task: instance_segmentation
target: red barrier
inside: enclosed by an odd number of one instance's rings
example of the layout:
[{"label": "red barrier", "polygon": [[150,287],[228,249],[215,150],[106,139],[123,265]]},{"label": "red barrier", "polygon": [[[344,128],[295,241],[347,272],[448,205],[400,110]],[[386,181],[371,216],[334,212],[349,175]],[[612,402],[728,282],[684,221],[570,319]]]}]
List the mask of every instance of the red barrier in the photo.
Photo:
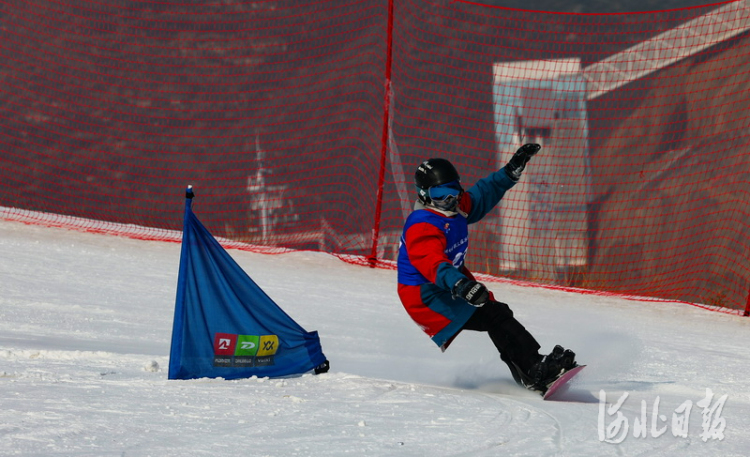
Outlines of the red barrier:
[{"label": "red barrier", "polygon": [[349,261],[392,267],[403,221],[415,199],[412,176],[417,163],[439,155],[455,162],[466,186],[503,165],[521,142],[536,141],[544,147],[492,216],[474,227],[469,262],[474,271],[526,283],[688,302],[736,313],[750,313],[749,204],[750,10],[747,0],[687,9],[631,14],[560,14],[506,9],[452,0],[371,0],[323,1],[275,0],[211,3],[42,0],[0,1],[0,55],[4,63],[0,87],[0,217],[16,218],[20,211],[45,212],[50,225],[65,225],[70,218],[84,218],[89,230],[110,231],[137,224],[139,237],[168,240],[181,223],[181,195],[186,184],[194,184],[202,197],[195,210],[213,234],[264,250],[310,249],[334,253]]}]

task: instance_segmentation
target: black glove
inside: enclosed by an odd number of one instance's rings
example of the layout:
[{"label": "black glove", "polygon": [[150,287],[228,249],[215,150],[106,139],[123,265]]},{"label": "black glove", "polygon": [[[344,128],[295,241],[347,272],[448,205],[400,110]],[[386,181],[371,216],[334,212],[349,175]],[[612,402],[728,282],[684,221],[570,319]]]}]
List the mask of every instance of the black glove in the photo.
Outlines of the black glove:
[{"label": "black glove", "polygon": [[518,181],[527,163],[541,148],[540,144],[528,143],[519,148],[504,168],[509,177],[514,181]]},{"label": "black glove", "polygon": [[470,304],[476,307],[481,307],[489,301],[489,293],[486,287],[482,284],[476,281],[462,278],[454,285],[451,291],[453,298],[461,298],[465,300]]}]

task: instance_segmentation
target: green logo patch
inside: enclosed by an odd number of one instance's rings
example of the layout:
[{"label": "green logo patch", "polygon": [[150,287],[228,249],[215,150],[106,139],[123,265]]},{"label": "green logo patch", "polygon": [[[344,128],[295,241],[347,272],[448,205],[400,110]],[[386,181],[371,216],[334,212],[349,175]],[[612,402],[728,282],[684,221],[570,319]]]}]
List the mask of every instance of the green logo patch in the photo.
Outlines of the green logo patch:
[{"label": "green logo patch", "polygon": [[256,335],[238,335],[237,343],[236,347],[235,356],[255,356],[258,352],[260,341],[260,337]]}]

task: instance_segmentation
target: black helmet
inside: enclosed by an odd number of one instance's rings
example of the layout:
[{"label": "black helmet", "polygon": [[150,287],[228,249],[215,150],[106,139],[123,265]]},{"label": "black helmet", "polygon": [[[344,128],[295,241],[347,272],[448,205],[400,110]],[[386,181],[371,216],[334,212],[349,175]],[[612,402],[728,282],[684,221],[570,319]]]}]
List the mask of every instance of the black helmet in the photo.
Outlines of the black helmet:
[{"label": "black helmet", "polygon": [[418,192],[419,200],[424,204],[430,204],[430,199],[428,189],[432,187],[450,183],[456,181],[461,181],[457,171],[450,161],[440,158],[432,158],[420,164],[415,173],[415,182]]}]

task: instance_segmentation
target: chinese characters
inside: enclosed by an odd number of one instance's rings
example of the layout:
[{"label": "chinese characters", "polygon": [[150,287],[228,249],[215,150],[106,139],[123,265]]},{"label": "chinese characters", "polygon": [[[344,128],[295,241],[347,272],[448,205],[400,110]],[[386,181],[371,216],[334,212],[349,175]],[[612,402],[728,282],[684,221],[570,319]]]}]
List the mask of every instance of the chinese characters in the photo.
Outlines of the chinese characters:
[{"label": "chinese characters", "polygon": [[[669,424],[667,416],[659,412],[660,400],[658,395],[649,410],[646,400],[641,400],[640,416],[633,418],[631,430],[631,422],[620,410],[630,394],[626,392],[613,404],[607,406],[607,396],[605,391],[601,389],[599,397],[598,433],[600,441],[615,444],[622,443],[632,430],[632,436],[636,438],[645,438],[649,435],[653,438],[657,438],[666,433],[670,425],[673,437],[688,438],[690,415],[694,405],[691,400],[687,400],[678,406],[671,415],[671,424]],[[705,397],[694,404],[701,409],[702,427],[701,439],[705,442],[711,439],[723,440],[726,421],[721,414],[727,399],[727,394],[714,401],[714,393],[707,388]],[[610,422],[606,423],[608,418],[612,418]]]}]

